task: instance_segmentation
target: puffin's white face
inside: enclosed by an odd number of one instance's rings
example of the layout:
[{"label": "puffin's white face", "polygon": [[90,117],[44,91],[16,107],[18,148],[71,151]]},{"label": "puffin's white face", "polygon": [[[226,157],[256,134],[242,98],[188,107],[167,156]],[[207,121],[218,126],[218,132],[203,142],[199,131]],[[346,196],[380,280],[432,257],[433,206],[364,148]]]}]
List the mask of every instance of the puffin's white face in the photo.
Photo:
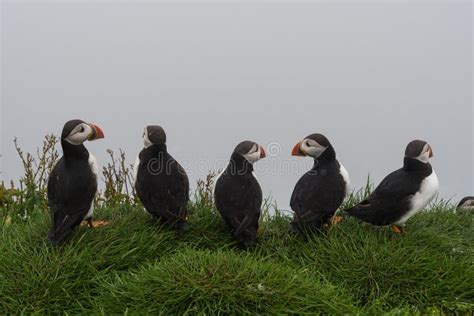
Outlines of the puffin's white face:
[{"label": "puffin's white face", "polygon": [[431,146],[428,143],[424,145],[423,149],[420,154],[416,157],[413,157],[416,159],[424,163],[428,163],[430,158],[433,157]]},{"label": "puffin's white face", "polygon": [[93,134],[94,136],[94,131],[92,127],[86,123],[80,123],[75,127],[65,139],[69,143],[74,145],[78,145],[83,144],[87,139],[88,141]]},{"label": "puffin's white face", "polygon": [[300,148],[301,152],[316,159],[320,157],[324,152],[327,148],[327,146],[323,146],[319,144],[319,143],[312,139],[305,139],[300,143]]},{"label": "puffin's white face", "polygon": [[144,148],[147,148],[151,146],[152,145],[153,145],[148,136],[148,132],[146,126],[144,129],[143,136],[142,134],[144,144]]},{"label": "puffin's white face", "polygon": [[243,156],[246,160],[252,164],[261,159],[265,157],[265,153],[264,148],[256,144],[254,144],[250,150],[245,154]]},{"label": "puffin's white face", "polygon": [[165,145],[166,143],[166,134],[162,127],[157,125],[149,125],[144,128],[142,136],[144,147],[145,149],[148,148],[153,145]]}]

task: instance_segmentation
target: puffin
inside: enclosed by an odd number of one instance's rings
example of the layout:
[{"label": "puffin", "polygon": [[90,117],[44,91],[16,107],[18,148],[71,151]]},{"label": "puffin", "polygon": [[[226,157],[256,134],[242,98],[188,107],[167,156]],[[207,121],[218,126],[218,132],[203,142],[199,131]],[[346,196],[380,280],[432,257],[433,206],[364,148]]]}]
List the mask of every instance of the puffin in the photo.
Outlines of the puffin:
[{"label": "puffin", "polygon": [[104,138],[104,134],[101,128],[95,124],[87,123],[79,119],[74,119],[65,123],[61,135],[61,143],[63,155],[54,167],[48,179],[47,190],[48,205],[51,213],[51,228],[48,237],[49,244],[58,244],[64,241],[71,232],[85,220],[90,228],[99,227],[107,224],[107,222],[101,221],[93,222],[93,201],[97,191],[98,183],[98,164],[96,159],[93,154],[89,152],[83,143],[88,140],[91,141]]},{"label": "puffin", "polygon": [[157,125],[150,125],[145,127],[142,135],[144,147],[140,152],[136,160],[134,168],[134,177],[135,181],[134,185],[137,195],[147,212],[157,219],[164,225],[179,232],[184,232],[188,230],[187,217],[187,206],[189,199],[189,182],[188,177],[184,169],[168,152],[166,142],[166,134],[163,128]]},{"label": "puffin", "polygon": [[438,192],[439,186],[439,181],[437,176],[429,161],[433,156],[433,151],[431,145],[422,140],[413,140],[407,145],[403,162],[403,167],[391,173],[383,179],[373,192],[368,197],[358,204],[346,210],[345,213],[367,223],[381,226],[390,225],[393,232],[399,234],[404,232],[404,226],[408,219],[425,208]]},{"label": "puffin", "polygon": [[231,234],[236,241],[238,246],[242,248],[247,248],[255,246],[257,237],[258,224],[261,212],[262,198],[262,190],[258,181],[254,174],[253,164],[266,156],[264,148],[255,142],[246,140],[239,143],[232,152],[228,166],[223,170],[216,180],[214,190],[214,198],[216,207]]},{"label": "puffin", "polygon": [[470,211],[474,210],[474,196],[467,196],[462,199],[457,206],[457,210],[460,211]]},{"label": "puffin", "polygon": [[292,156],[307,156],[313,158],[314,163],[311,169],[307,172],[297,181],[292,194],[290,202],[290,206],[294,213],[293,220],[290,225],[293,232],[304,234],[307,232],[316,233],[322,232],[324,227],[339,222],[342,218],[335,216],[335,213],[340,206],[349,191],[350,181],[349,174],[342,164],[336,158],[336,153],[334,148],[327,138],[323,135],[319,133],[315,133],[306,137],[295,145],[291,151]]}]

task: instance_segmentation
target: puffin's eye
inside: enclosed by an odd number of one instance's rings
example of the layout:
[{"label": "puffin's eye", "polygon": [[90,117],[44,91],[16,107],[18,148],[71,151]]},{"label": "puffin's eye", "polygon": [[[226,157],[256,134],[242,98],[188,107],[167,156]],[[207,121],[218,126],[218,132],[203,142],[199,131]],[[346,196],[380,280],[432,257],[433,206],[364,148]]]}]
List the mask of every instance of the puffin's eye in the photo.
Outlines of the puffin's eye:
[{"label": "puffin's eye", "polygon": [[80,133],[83,133],[85,130],[86,129],[82,126],[80,130]]}]

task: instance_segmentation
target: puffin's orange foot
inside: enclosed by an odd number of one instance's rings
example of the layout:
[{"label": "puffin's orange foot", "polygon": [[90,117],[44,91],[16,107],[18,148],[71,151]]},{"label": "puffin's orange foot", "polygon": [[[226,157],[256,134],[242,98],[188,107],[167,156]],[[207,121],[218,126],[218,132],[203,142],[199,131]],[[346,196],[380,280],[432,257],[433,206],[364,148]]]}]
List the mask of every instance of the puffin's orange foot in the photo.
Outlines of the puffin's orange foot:
[{"label": "puffin's orange foot", "polygon": [[87,221],[83,221],[80,226],[82,227],[87,226],[90,228],[99,228],[107,225],[111,223],[108,221],[95,221],[89,220]]},{"label": "puffin's orange foot", "polygon": [[398,234],[402,234],[403,232],[403,228],[394,224],[391,225],[391,229],[394,233]]},{"label": "puffin's orange foot", "polygon": [[90,221],[89,223],[89,227],[92,228],[98,228],[109,225],[111,223],[108,221],[102,221],[98,220],[100,221]]},{"label": "puffin's orange foot", "polygon": [[331,225],[334,226],[338,224],[344,220],[344,217],[340,216],[333,216],[331,220]]}]

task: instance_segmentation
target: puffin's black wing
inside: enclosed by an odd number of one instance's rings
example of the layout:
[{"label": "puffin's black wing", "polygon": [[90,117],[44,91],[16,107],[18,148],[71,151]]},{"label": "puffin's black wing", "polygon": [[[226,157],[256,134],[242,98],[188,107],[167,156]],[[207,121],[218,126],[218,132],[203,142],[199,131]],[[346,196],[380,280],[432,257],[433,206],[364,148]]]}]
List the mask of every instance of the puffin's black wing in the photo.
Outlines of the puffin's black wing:
[{"label": "puffin's black wing", "polygon": [[219,178],[216,183],[215,190],[215,200],[216,206],[220,213],[224,221],[227,225],[236,239],[245,247],[251,246],[255,244],[262,201],[262,191],[258,182],[251,173],[239,175],[231,175],[225,172]]},{"label": "puffin's black wing", "polygon": [[169,196],[168,198],[170,211],[175,214],[179,214],[180,217],[186,217],[186,210],[187,204],[189,200],[189,182],[188,177],[184,169],[175,159],[171,157],[169,161],[170,166],[169,191]]},{"label": "puffin's black wing", "polygon": [[[80,168],[67,168],[64,159],[62,157],[53,169],[48,180],[48,204],[51,212],[52,226],[48,238],[49,242],[56,244],[62,242],[68,234],[70,232],[79,225],[90,208],[97,190],[97,180],[93,178],[88,169]],[[88,168],[88,163],[83,166]]]},{"label": "puffin's black wing", "polygon": [[355,217],[363,221],[376,225],[386,225],[391,224],[400,218],[410,207],[411,199],[419,189],[421,183],[415,180],[413,176],[403,169],[399,169],[386,176],[369,197],[355,206],[345,211],[350,215]]},{"label": "puffin's black wing", "polygon": [[291,197],[290,204],[291,208],[295,213],[294,220],[295,224],[306,227],[308,229],[320,229],[323,224],[328,223],[331,218],[341,204],[345,196],[346,190],[346,184],[338,169],[332,168],[322,173],[311,170],[302,176],[296,184]]}]

